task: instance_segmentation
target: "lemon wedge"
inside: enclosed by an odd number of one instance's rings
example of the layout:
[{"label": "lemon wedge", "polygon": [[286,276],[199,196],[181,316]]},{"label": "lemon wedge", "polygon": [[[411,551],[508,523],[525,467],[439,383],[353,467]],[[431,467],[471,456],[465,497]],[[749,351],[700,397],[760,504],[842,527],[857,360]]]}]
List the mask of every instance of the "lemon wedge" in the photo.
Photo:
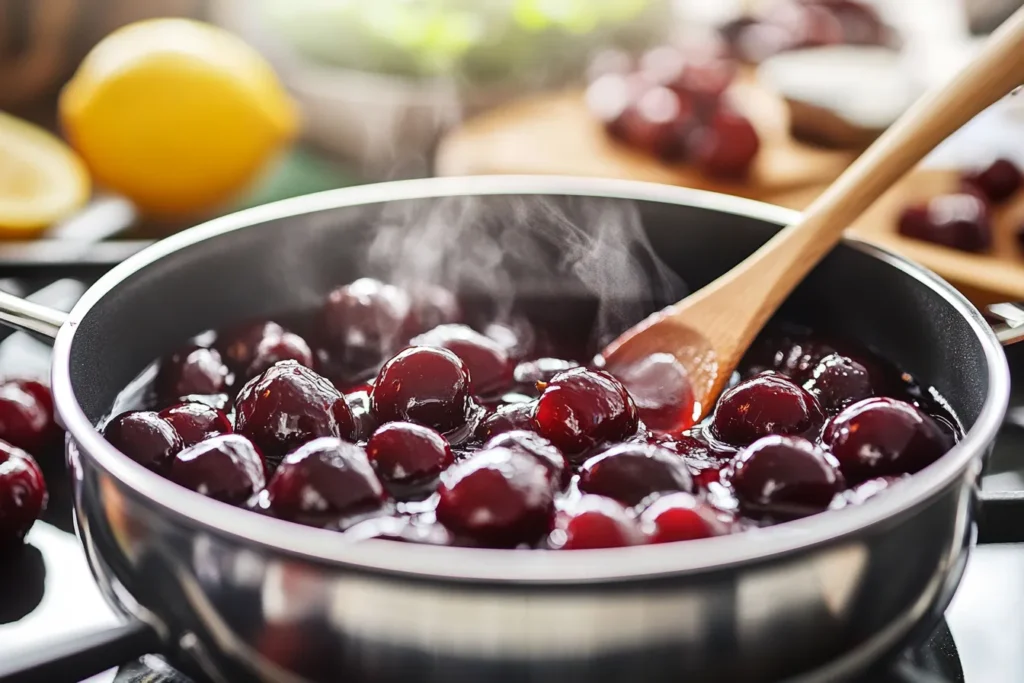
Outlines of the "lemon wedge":
[{"label": "lemon wedge", "polygon": [[0,235],[8,237],[30,237],[81,207],[88,199],[90,192],[89,176],[83,163],[71,149],[56,137],[39,127],[4,113],[0,113]]},{"label": "lemon wedge", "polygon": [[146,213],[169,215],[189,214],[211,209],[233,197],[259,173],[268,159],[296,134],[297,112],[266,61],[239,38],[214,26],[186,19],[155,19],[136,23],[114,31],[92,49],[62,92],[59,103],[61,121],[70,143],[84,159],[96,181],[129,197]]}]

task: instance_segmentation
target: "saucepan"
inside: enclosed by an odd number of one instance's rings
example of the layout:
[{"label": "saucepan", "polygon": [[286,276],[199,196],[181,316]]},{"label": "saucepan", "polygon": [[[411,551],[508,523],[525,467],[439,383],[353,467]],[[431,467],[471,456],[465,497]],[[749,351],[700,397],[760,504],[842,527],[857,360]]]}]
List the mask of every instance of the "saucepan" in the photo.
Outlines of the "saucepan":
[{"label": "saucepan", "polygon": [[[965,437],[937,462],[866,503],[751,532],[678,544],[558,553],[427,547],[384,541],[348,542],[336,532],[296,525],[228,506],[179,487],[121,455],[96,430],[117,395],[149,362],[203,329],[307,307],[333,287],[363,275],[365,247],[384,215],[428,216],[438,206],[473,205],[473,215],[515,231],[517,206],[544,204],[533,222],[590,203],[633,210],[654,253],[694,290],[735,265],[796,216],[791,211],[738,198],[659,185],[592,179],[496,176],[405,181],[309,195],[226,216],[168,238],[122,263],[97,282],[67,316],[4,297],[5,322],[55,338],[52,381],[57,413],[67,430],[67,459],[73,475],[77,529],[98,584],[126,624],[0,662],[0,672],[60,681],[57,664],[76,662],[92,672],[145,652],[158,652],[188,673],[214,681],[680,681],[834,681],[859,672],[933,625],[952,597],[980,528],[983,540],[1014,540],[985,533],[987,521],[1021,512],[1020,494],[982,495],[978,481],[1009,402],[1009,373],[1000,340],[978,310],[941,278],[889,252],[850,237],[837,247],[796,291],[779,315],[866,343],[943,394],[964,425]],[[560,318],[575,315],[554,298],[546,305]],[[537,282],[512,282],[526,291]]]}]

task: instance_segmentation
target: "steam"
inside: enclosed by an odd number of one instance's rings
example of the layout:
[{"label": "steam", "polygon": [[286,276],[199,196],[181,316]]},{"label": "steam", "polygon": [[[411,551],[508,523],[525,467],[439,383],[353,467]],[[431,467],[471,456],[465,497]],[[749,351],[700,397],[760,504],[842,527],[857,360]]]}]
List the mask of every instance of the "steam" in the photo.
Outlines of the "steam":
[{"label": "steam", "polygon": [[683,281],[657,257],[644,231],[636,204],[623,200],[583,197],[547,198],[514,196],[450,197],[430,202],[405,202],[386,207],[367,255],[371,274],[412,291],[426,283],[485,297],[493,305],[496,322],[509,320],[517,296],[533,299],[588,298],[597,301],[597,315],[591,334],[595,346],[603,344],[657,308],[681,298],[687,291]]}]

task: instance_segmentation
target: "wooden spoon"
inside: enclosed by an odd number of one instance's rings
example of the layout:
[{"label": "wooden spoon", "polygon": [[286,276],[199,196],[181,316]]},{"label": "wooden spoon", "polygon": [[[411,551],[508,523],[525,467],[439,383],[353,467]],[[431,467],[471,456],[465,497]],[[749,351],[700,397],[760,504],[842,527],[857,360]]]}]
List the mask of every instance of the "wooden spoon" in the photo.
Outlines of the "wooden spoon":
[{"label": "wooden spoon", "polygon": [[785,228],[749,257],[713,282],[683,300],[651,316],[616,339],[602,353],[610,370],[626,371],[652,354],[671,354],[687,372],[696,403],[693,419],[698,420],[708,412],[742,357],[772,314],[809,272],[839,242],[844,229],[932,149],[991,104],[1024,83],[1024,9],[1019,10],[988,39],[979,54],[946,86],[922,97],[868,149],[809,207],[798,222]]}]

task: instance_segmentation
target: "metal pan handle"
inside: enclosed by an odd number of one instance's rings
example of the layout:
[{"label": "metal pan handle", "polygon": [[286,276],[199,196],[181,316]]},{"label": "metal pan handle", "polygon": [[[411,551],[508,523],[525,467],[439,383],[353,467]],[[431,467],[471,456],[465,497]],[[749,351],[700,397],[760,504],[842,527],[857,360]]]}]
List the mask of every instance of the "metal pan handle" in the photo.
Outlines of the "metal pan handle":
[{"label": "metal pan handle", "polygon": [[0,324],[12,327],[22,331],[44,336],[50,339],[55,338],[59,330],[66,320],[67,314],[61,311],[23,299],[5,292],[0,292]]}]

